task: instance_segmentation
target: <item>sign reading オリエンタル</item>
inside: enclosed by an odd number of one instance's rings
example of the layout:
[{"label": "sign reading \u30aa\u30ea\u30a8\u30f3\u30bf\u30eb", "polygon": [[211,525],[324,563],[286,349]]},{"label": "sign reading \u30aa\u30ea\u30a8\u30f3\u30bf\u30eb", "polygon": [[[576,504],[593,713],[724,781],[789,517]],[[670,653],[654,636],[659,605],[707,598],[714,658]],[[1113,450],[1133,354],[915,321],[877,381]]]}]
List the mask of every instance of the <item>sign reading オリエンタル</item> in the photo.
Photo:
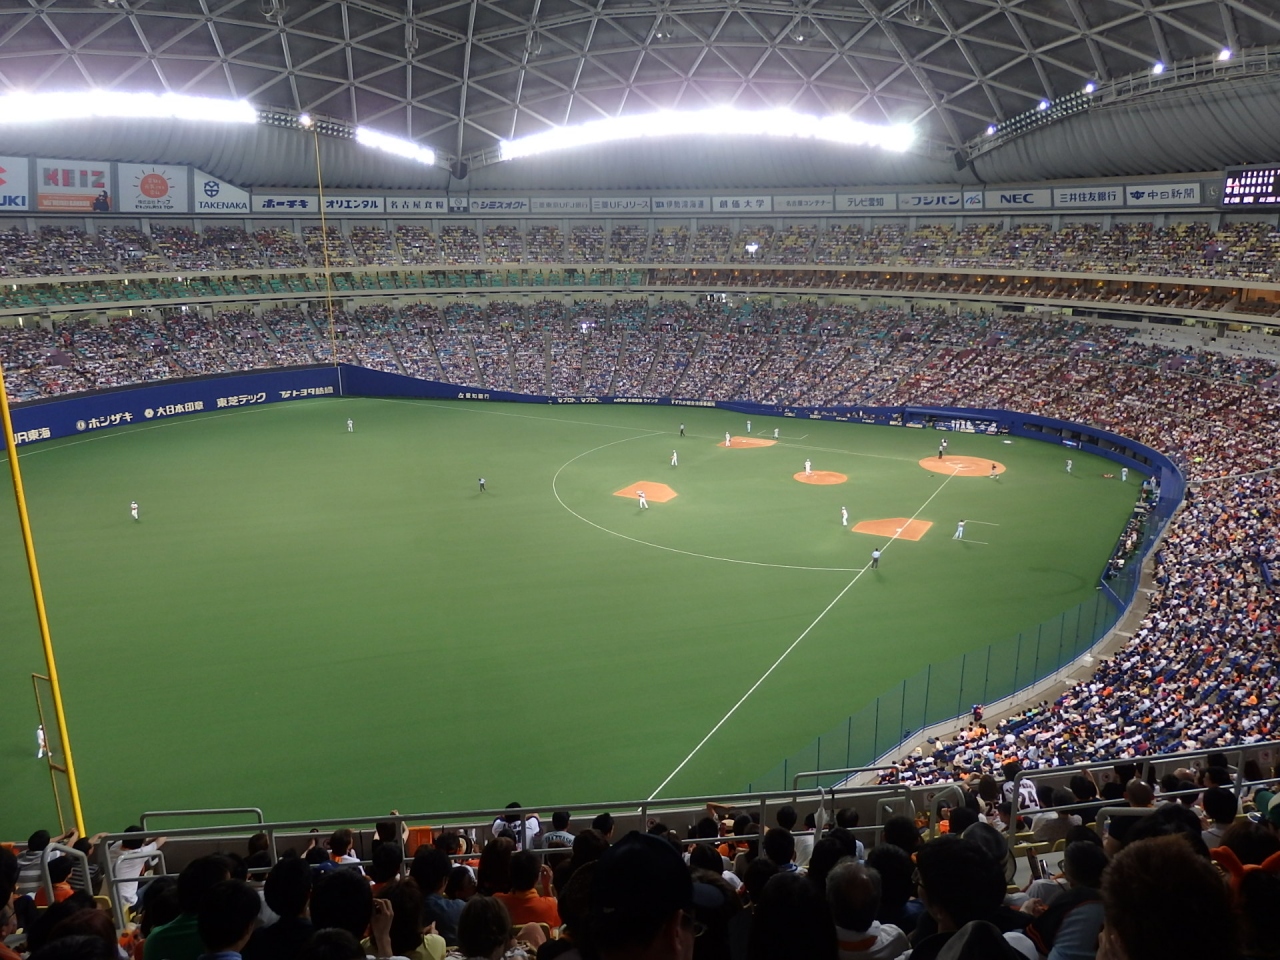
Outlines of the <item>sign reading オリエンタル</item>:
[{"label": "sign reading \u30aa\u30ea\u30a8\u30f3\u30bf\u30eb", "polygon": [[190,213],[188,189],[189,172],[187,167],[152,164],[130,164],[120,163],[117,168],[119,188],[117,210],[129,212],[164,213]]}]

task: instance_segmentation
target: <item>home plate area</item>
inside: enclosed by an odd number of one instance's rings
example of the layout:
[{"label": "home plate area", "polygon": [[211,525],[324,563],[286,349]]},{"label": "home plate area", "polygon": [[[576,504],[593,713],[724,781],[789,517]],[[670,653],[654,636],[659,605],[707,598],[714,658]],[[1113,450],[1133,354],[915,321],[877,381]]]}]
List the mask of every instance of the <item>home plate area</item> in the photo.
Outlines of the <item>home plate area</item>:
[{"label": "home plate area", "polygon": [[663,503],[674,499],[678,494],[671,487],[664,483],[640,481],[614,492],[614,496],[622,497],[637,500],[639,492],[643,491],[649,503]]},{"label": "home plate area", "polygon": [[851,528],[852,532],[870,535],[880,538],[895,538],[902,540],[919,541],[932,526],[932,522],[903,518],[885,519],[860,521]]}]

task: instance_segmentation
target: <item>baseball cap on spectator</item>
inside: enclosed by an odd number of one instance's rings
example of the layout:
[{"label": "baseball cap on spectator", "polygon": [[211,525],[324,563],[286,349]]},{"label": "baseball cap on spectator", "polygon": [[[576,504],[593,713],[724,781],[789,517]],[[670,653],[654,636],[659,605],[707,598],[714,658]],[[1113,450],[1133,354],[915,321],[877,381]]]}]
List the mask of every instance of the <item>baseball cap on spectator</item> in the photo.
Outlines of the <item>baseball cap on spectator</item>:
[{"label": "baseball cap on spectator", "polygon": [[633,831],[605,852],[597,861],[590,894],[590,915],[594,939],[627,941],[628,936],[652,937],[671,914],[681,910],[693,911],[697,906],[712,910],[721,904],[723,896],[715,887],[693,881],[680,853],[665,838]]}]

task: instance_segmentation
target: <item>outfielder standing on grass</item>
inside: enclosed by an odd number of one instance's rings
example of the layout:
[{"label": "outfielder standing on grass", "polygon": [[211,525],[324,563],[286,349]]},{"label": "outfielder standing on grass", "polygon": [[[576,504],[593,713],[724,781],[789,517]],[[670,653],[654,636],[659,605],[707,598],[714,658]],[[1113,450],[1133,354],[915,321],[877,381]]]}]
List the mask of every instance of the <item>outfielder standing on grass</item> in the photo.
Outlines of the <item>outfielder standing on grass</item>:
[{"label": "outfielder standing on grass", "polygon": [[137,501],[131,501],[130,508],[131,515],[133,520],[138,521],[139,519],[139,507]]},{"label": "outfielder standing on grass", "polygon": [[843,507],[841,509],[841,513],[842,521],[841,519],[842,526],[847,527],[848,525],[848,515],[847,508]]},{"label": "outfielder standing on grass", "polygon": [[673,468],[678,466],[678,460],[677,451],[673,449],[671,457],[670,464]]},{"label": "outfielder standing on grass", "polygon": [[1122,482],[1127,483],[1128,469],[1127,467],[1121,467],[1121,478]]},{"label": "outfielder standing on grass", "polygon": [[484,477],[478,478],[479,490],[481,492],[486,492],[486,482]]},{"label": "outfielder standing on grass", "polygon": [[679,436],[684,437],[685,435],[685,424],[682,422],[679,427]]},{"label": "outfielder standing on grass", "polygon": [[878,568],[879,560],[881,555],[881,551],[878,547],[873,549],[871,556],[871,562],[870,566],[874,569]]},{"label": "outfielder standing on grass", "polygon": [[1066,459],[1066,473],[1071,474],[1072,473],[1073,463],[1072,459]]},{"label": "outfielder standing on grass", "polygon": [[962,519],[958,523],[956,531],[953,536],[953,540],[963,540],[964,530],[966,521]]}]

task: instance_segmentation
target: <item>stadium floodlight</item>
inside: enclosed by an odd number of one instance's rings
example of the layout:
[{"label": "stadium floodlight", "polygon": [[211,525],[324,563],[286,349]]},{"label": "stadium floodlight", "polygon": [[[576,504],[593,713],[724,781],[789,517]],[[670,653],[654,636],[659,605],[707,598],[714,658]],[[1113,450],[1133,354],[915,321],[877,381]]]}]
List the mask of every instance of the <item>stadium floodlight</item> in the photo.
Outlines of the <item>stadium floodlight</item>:
[{"label": "stadium floodlight", "polygon": [[436,159],[433,151],[414,142],[362,127],[356,127],[355,139],[360,144],[387,152],[428,165],[434,165]]},{"label": "stadium floodlight", "polygon": [[1165,69],[1165,66],[1163,62],[1158,61],[1152,66],[1151,73],[1154,75],[1159,75],[1163,73]]},{"label": "stadium floodlight", "polygon": [[20,92],[0,96],[0,122],[16,123],[60,121],[99,117],[118,118],[178,119],[182,120],[237,123],[255,123],[258,117],[257,111],[246,101],[209,98],[177,94],[125,93],[109,91],[92,90],[76,93],[36,93]]},{"label": "stadium floodlight", "polygon": [[1096,89],[1096,85],[1092,81],[1087,83],[1083,89],[1084,94],[1092,94]]},{"label": "stadium floodlight", "polygon": [[898,152],[907,150],[915,139],[915,131],[907,124],[875,125],[840,116],[821,117],[793,112],[786,109],[755,111],[724,107],[693,111],[667,111],[598,120],[575,126],[562,127],[500,143],[501,159],[508,160],[549,152],[620,140],[691,135],[706,137],[756,135],[822,140],[853,146],[867,145]]},{"label": "stadium floodlight", "polygon": [[1218,61],[1223,61],[1230,60],[1233,54],[1231,48],[1223,47],[1220,51],[1217,57]]},{"label": "stadium floodlight", "polygon": [[1038,105],[1038,110],[1043,111],[1048,109],[1050,105],[1049,100],[1041,100]]},{"label": "stadium floodlight", "polygon": [[355,131],[355,139],[360,144],[428,165],[435,164],[435,155],[433,151],[410,141],[364,127],[357,127]]},{"label": "stadium floodlight", "polygon": [[300,126],[310,129],[313,125],[312,117],[307,113],[302,113],[298,116],[297,120]]},{"label": "stadium floodlight", "polygon": [[986,133],[989,137],[993,135],[997,132],[997,126],[993,124],[987,126]]}]

